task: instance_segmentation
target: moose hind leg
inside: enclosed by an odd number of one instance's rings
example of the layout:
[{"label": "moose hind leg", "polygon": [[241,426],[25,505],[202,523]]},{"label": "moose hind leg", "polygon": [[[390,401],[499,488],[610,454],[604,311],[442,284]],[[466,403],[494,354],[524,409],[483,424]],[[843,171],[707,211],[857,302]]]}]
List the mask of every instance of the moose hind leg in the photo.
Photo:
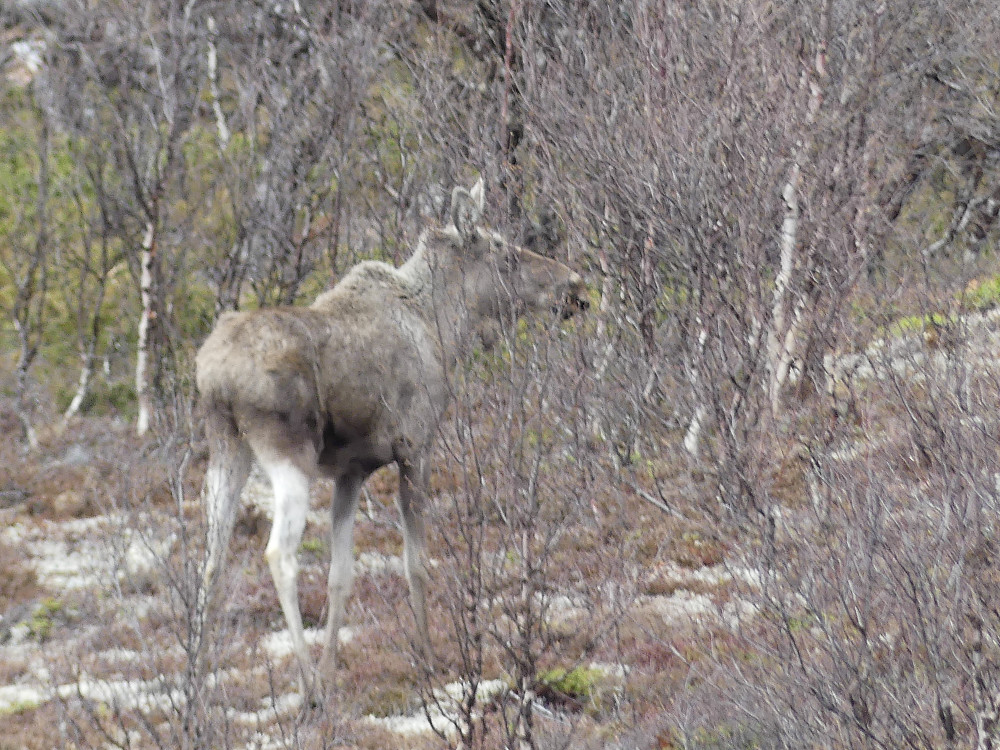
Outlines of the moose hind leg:
[{"label": "moose hind leg", "polygon": [[428,485],[428,465],[425,457],[421,457],[416,463],[400,462],[400,479],[399,502],[403,525],[404,547],[404,567],[410,590],[411,600],[415,618],[419,645],[427,666],[431,665],[433,655],[430,642],[427,609],[427,586],[428,582],[426,536],[423,512]]},{"label": "moose hind leg", "polygon": [[304,634],[297,593],[297,579],[298,569],[297,552],[303,533],[309,505],[309,476],[288,461],[261,462],[271,482],[274,495],[274,518],[271,532],[265,553],[288,629],[292,644],[300,669],[300,685],[304,693],[308,690],[312,671]]},{"label": "moose hind leg", "polygon": [[331,675],[336,666],[336,658],[338,643],[338,633],[345,619],[346,602],[351,590],[353,579],[353,527],[363,478],[353,474],[339,477],[336,482],[332,512],[332,524],[330,540],[331,560],[328,581],[328,618],[324,635],[323,653],[320,664],[320,674],[325,677]]},{"label": "moose hind leg", "polygon": [[210,457],[203,488],[203,498],[207,520],[207,550],[201,590],[199,594],[199,623],[204,621],[219,571],[225,558],[239,505],[240,496],[250,471],[252,459],[248,448],[239,437],[234,426],[228,420],[214,414],[208,420],[206,428],[210,451]]}]

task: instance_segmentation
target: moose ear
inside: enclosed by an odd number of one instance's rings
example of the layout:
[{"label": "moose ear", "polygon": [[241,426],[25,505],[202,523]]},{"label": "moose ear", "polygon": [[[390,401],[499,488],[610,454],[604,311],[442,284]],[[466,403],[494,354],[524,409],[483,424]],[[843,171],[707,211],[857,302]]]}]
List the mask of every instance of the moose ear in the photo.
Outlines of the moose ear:
[{"label": "moose ear", "polygon": [[455,187],[452,194],[451,213],[451,219],[465,245],[469,244],[474,235],[475,231],[483,212],[484,204],[484,190],[482,178],[480,178],[469,192],[461,187]]}]

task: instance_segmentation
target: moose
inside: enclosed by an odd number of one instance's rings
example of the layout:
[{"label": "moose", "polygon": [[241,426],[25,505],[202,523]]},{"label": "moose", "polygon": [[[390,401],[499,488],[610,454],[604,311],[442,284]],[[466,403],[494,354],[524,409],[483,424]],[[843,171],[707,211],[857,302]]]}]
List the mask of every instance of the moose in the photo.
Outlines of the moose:
[{"label": "moose", "polygon": [[[322,685],[336,667],[337,638],[352,582],[352,535],[361,486],[376,469],[395,462],[399,473],[398,505],[402,518],[404,564],[421,652],[430,664],[431,654],[427,609],[428,566],[423,509],[427,500],[431,444],[449,399],[449,380],[478,335],[492,339],[505,317],[550,308],[567,317],[586,307],[584,279],[564,264],[510,243],[480,225],[485,200],[482,179],[470,190],[457,186],[452,192],[449,226],[424,230],[410,258],[399,267],[376,261],[362,261],[308,307],[279,307],[223,314],[197,354],[196,371],[210,452],[203,492],[209,528],[201,607],[207,606],[230,540],[242,490],[255,459],[272,484],[274,498],[273,523],[265,554],[291,638],[303,692]],[[334,478],[328,586],[328,617],[322,636],[322,655],[315,675],[305,640],[297,593],[297,554],[307,516],[311,478],[319,476]]]}]

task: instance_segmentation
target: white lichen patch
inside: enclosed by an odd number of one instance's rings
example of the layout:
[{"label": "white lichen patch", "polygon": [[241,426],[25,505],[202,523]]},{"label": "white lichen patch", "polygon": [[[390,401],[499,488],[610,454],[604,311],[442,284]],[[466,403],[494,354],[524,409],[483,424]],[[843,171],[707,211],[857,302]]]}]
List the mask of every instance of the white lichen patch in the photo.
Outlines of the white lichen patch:
[{"label": "white lichen patch", "polygon": [[169,687],[166,679],[142,680],[102,680],[93,678],[88,675],[82,675],[77,682],[65,684],[58,687],[55,692],[61,698],[67,700],[77,697],[85,700],[108,704],[124,710],[138,710],[142,712],[149,712],[155,710],[168,711],[185,703],[185,696],[182,690]]},{"label": "white lichen patch", "polygon": [[96,654],[96,659],[101,663],[113,665],[130,664],[141,663],[148,656],[140,652],[132,649],[120,648],[121,647],[104,650]]},{"label": "white lichen patch", "polygon": [[49,692],[37,685],[8,685],[0,687],[0,716],[10,713],[38,706],[45,702],[49,699]]},{"label": "white lichen patch", "polygon": [[721,616],[724,624],[732,630],[736,630],[742,625],[754,617],[759,612],[759,607],[751,602],[740,598],[734,598],[726,603],[723,607]]},{"label": "white lichen patch", "polygon": [[[670,563],[656,570],[656,576],[676,589],[671,595],[648,595],[638,597],[633,608],[633,612],[659,619],[665,627],[679,626],[709,619],[714,619],[734,629],[755,615],[758,610],[757,606],[734,593],[742,586],[744,590],[760,591],[762,584],[761,572],[750,568],[722,563],[690,570]],[[736,584],[735,592],[730,588],[730,595],[717,601],[712,595],[728,584]]]},{"label": "white lichen patch", "polygon": [[280,717],[288,716],[299,710],[302,704],[302,696],[297,693],[291,693],[280,696],[274,701],[269,697],[261,701],[263,707],[257,711],[238,711],[232,708],[227,712],[230,718],[235,722],[248,726],[264,726],[271,723]]},{"label": "white lichen patch", "polygon": [[649,613],[659,619],[665,626],[675,626],[690,623],[718,613],[718,608],[714,601],[707,595],[693,593],[682,589],[669,596],[642,596],[637,598],[636,607],[637,612]]},{"label": "white lichen patch", "polygon": [[68,540],[79,540],[88,538],[96,533],[115,530],[127,527],[127,520],[119,514],[108,514],[57,521],[43,521],[41,527],[37,533],[53,536],[57,531],[59,536]]},{"label": "white lichen patch", "polygon": [[27,68],[29,72],[34,73],[40,70],[42,66],[42,57],[46,47],[44,40],[20,40],[13,42],[10,46],[10,52]]},{"label": "white lichen patch", "polygon": [[172,533],[161,539],[150,539],[133,535],[124,551],[123,560],[123,570],[119,572],[119,577],[142,577],[147,576],[163,565],[177,541],[177,533]]},{"label": "white lichen patch", "polygon": [[348,644],[356,638],[359,629],[351,626],[342,626],[338,632],[338,642],[342,645]]},{"label": "white lichen patch", "polygon": [[588,669],[599,673],[604,677],[616,681],[624,681],[630,670],[629,666],[624,664],[618,663],[592,662],[587,665]]},{"label": "white lichen patch", "polygon": [[[266,636],[261,642],[261,646],[271,659],[278,661],[289,657],[294,653],[290,635],[286,628]],[[311,646],[321,643],[323,628],[305,628],[304,633],[304,638],[307,646]],[[358,629],[353,627],[345,626],[338,631],[338,643],[342,645],[350,643],[357,637]]]},{"label": "white lichen patch", "polygon": [[251,736],[246,746],[246,750],[282,750],[287,747],[286,743],[275,739],[262,732],[258,731]]},{"label": "white lichen patch", "polygon": [[[287,628],[267,635],[262,641],[261,645],[264,651],[274,660],[281,660],[291,656],[294,652],[290,635]],[[304,632],[305,643],[309,646],[319,643],[322,635],[322,630],[318,628],[306,628]]]},{"label": "white lichen patch", "polygon": [[165,680],[101,680],[82,674],[79,680],[52,688],[37,684],[11,685],[0,687],[0,714],[36,707],[57,697],[63,700],[81,699],[115,706],[121,709],[137,709],[146,713],[154,709],[168,710],[184,702],[183,692],[177,689],[166,689]]},{"label": "white lichen patch", "polygon": [[12,42],[9,48],[13,63],[7,72],[7,79],[21,86],[27,86],[42,67],[46,43],[42,40],[23,39]]},{"label": "white lichen patch", "polygon": [[53,539],[38,539],[27,541],[26,545],[40,583],[50,588],[67,591],[89,588],[99,585],[104,580],[113,563],[111,554],[106,546],[85,541],[71,542]]},{"label": "white lichen patch", "polygon": [[658,567],[655,572],[655,577],[677,589],[690,588],[696,588],[701,591],[708,589],[721,587],[735,580],[755,589],[760,587],[760,576],[758,572],[748,568],[732,566],[725,563],[691,569],[669,562]]},{"label": "white lichen patch", "polygon": [[357,576],[365,574],[376,575],[383,575],[392,574],[400,576],[404,576],[404,567],[402,559],[398,556],[388,555],[372,551],[364,551],[359,554],[354,563],[354,574]]},{"label": "white lichen patch", "polygon": [[70,591],[105,586],[116,577],[121,581],[148,582],[164,564],[176,544],[176,533],[154,538],[145,536],[130,526],[123,516],[115,514],[68,520],[59,522],[43,521],[36,526],[16,524],[4,530],[4,541],[22,546],[35,570],[39,583],[53,590]]},{"label": "white lichen patch", "polygon": [[383,717],[378,717],[370,715],[365,717],[367,721],[387,731],[403,735],[425,734],[434,731],[449,732],[454,730],[454,726],[441,717],[432,717],[430,721],[423,713],[418,714]]}]

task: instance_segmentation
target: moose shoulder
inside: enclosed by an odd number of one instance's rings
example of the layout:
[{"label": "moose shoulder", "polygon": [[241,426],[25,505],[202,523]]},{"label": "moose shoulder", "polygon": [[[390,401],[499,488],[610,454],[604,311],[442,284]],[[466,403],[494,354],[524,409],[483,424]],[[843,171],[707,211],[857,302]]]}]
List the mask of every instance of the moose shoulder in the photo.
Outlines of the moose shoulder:
[{"label": "moose shoulder", "polygon": [[422,508],[427,488],[431,442],[447,402],[447,378],[478,331],[488,331],[511,312],[554,309],[566,316],[585,306],[583,279],[563,264],[513,245],[479,225],[484,204],[482,181],[470,190],[453,190],[450,226],[424,231],[410,259],[399,268],[370,260],[359,264],[308,308],[281,307],[223,315],[197,355],[197,381],[211,450],[204,491],[209,531],[202,614],[228,546],[241,492],[254,457],[270,480],[275,496],[274,519],[266,554],[300,668],[302,688],[308,689],[313,677],[297,600],[297,550],[305,526],[311,478],[321,474],[334,478],[328,613],[318,680],[334,669],[337,639],[351,585],[353,521],[361,485],[375,469],[395,461],[400,473],[399,504],[403,520],[404,560],[420,640],[426,656],[430,656],[426,606],[427,567]]}]

